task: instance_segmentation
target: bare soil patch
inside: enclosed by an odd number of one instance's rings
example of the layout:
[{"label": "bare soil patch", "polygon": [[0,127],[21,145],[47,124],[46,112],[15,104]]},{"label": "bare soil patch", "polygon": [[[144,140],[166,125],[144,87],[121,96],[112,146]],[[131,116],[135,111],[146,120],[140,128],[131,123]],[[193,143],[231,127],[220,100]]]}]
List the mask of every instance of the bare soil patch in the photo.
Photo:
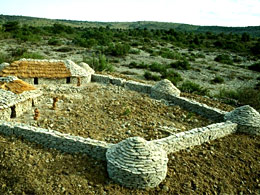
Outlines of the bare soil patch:
[{"label": "bare soil patch", "polygon": [[59,152],[53,149],[46,149],[39,145],[18,138],[0,136],[0,194],[7,194],[92,194],[167,194],[259,194],[260,190],[259,176],[260,144],[260,138],[241,134],[235,134],[224,138],[173,154],[169,155],[168,170],[166,179],[157,187],[153,189],[139,190],[125,188],[115,183],[108,178],[105,162],[97,161],[85,155],[79,154],[73,155]]},{"label": "bare soil patch", "polygon": [[[131,136],[140,136],[148,140],[158,139],[164,137],[169,136],[169,132],[174,133],[189,130],[193,128],[207,126],[213,122],[191,112],[186,111],[177,106],[167,106],[164,102],[152,99],[148,95],[142,94],[119,87],[110,85],[91,84],[80,87],[69,87],[64,85],[60,87],[53,86],[46,89],[42,103],[37,107],[40,111],[40,118],[37,122],[33,120],[33,110],[26,113],[21,117],[11,120],[45,128],[49,128],[63,133],[67,133],[109,142],[116,143]],[[52,110],[52,97],[59,97],[58,106],[56,110]]]}]

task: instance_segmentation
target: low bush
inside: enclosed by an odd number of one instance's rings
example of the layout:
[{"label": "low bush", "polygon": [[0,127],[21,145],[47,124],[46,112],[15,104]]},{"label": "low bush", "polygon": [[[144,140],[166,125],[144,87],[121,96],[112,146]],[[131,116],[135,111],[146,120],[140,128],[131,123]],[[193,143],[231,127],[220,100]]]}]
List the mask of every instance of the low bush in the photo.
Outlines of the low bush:
[{"label": "low bush", "polygon": [[69,52],[73,50],[73,48],[65,46],[63,47],[61,47],[55,50],[55,51],[60,52]]},{"label": "low bush", "polygon": [[179,88],[182,92],[193,93],[201,95],[207,95],[209,91],[209,90],[202,87],[198,84],[190,81],[185,81]]},{"label": "low bush", "polygon": [[260,62],[256,63],[255,63],[248,67],[250,70],[254,70],[255,71],[260,72]]},{"label": "low bush", "polygon": [[20,56],[20,58],[35,59],[45,59],[45,57],[41,54],[34,52],[25,52],[25,54],[24,52],[22,56]]},{"label": "low bush", "polygon": [[216,96],[218,98],[224,102],[231,105],[236,106],[249,105],[253,107],[257,110],[260,110],[260,90],[255,89],[251,88],[239,88],[235,90],[233,90],[221,89]]},{"label": "low bush", "polygon": [[183,59],[185,60],[179,60],[170,64],[171,67],[174,68],[182,70],[189,70],[191,68],[190,64],[187,60]]},{"label": "low bush", "polygon": [[215,78],[211,80],[212,85],[213,84],[216,84],[219,83],[217,84],[224,83],[224,79],[222,77],[218,76],[215,77]]},{"label": "low bush", "polygon": [[97,58],[95,54],[93,54],[91,59],[83,59],[83,61],[87,63],[96,71],[106,71],[110,72],[114,71],[114,69],[113,65],[109,63],[105,55],[101,54],[99,54]]},{"label": "low bush", "polygon": [[180,74],[175,72],[176,71],[170,70],[166,70],[165,72],[161,72],[162,77],[161,75],[161,77],[164,79],[167,79],[171,81],[174,85],[177,85],[177,83],[183,80]]},{"label": "low bush", "polygon": [[233,63],[233,61],[229,55],[225,54],[221,54],[221,55],[216,56],[214,60],[221,63],[226,64],[232,65]]},{"label": "low bush", "polygon": [[153,74],[150,72],[149,71],[145,71],[144,75],[145,79],[150,80],[158,81],[161,80],[161,77],[157,75]]},{"label": "low bush", "polygon": [[105,52],[108,54],[112,55],[113,56],[121,57],[125,56],[129,53],[130,49],[130,46],[127,44],[120,43],[116,43],[114,44],[110,44],[106,50]]},{"label": "low bush", "polygon": [[48,44],[50,45],[54,45],[59,46],[57,45],[62,45],[62,43],[59,39],[55,38],[52,38],[48,40]]},{"label": "low bush", "polygon": [[166,70],[166,66],[165,65],[154,62],[155,63],[152,63],[149,67],[150,70],[155,72],[159,72],[159,73],[167,71]]},{"label": "low bush", "polygon": [[8,62],[8,63],[12,61],[10,57],[8,55],[1,53],[0,54],[0,64],[4,62]]},{"label": "low bush", "polygon": [[137,54],[135,55],[140,54],[140,50],[138,49],[130,49],[129,53],[132,54]]}]

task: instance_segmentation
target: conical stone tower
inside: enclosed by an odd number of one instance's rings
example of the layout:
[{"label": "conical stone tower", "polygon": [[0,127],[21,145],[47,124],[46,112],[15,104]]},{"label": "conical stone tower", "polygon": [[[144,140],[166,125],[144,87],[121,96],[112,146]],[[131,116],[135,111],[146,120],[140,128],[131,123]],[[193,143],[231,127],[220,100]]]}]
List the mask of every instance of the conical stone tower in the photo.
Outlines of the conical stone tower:
[{"label": "conical stone tower", "polygon": [[224,118],[226,118],[224,119],[238,124],[238,132],[244,132],[244,133],[260,135],[260,115],[255,109],[248,105],[244,105],[246,106],[239,107],[232,111],[226,114]]},{"label": "conical stone tower", "polygon": [[141,188],[150,188],[155,187],[160,184],[166,176],[167,170],[167,161],[168,163],[167,153],[160,147],[140,137],[132,137],[122,141],[108,149],[106,154],[107,162],[107,170],[110,178],[126,187]]},{"label": "conical stone tower", "polygon": [[169,95],[180,96],[180,90],[173,85],[170,80],[165,79],[156,83],[151,89],[151,97],[157,99],[165,99],[167,100]]}]

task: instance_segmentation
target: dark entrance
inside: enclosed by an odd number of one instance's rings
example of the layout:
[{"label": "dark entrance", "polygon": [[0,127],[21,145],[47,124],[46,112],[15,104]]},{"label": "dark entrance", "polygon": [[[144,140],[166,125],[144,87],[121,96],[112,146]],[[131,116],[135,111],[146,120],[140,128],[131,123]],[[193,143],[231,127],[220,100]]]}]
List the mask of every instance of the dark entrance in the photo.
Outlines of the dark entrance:
[{"label": "dark entrance", "polygon": [[11,107],[11,118],[16,118],[16,106],[15,105]]},{"label": "dark entrance", "polygon": [[34,84],[37,85],[38,85],[38,78],[34,78]]},{"label": "dark entrance", "polygon": [[71,77],[67,77],[66,80],[67,85],[68,84],[71,83]]}]

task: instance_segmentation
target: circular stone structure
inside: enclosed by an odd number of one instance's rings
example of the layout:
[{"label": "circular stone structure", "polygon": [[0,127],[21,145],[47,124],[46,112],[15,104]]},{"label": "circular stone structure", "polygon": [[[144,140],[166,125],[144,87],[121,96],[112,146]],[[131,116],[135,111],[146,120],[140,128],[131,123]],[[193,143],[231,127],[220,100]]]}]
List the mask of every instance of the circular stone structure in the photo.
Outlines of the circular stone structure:
[{"label": "circular stone structure", "polygon": [[107,163],[107,170],[110,178],[126,187],[140,188],[142,189],[147,188],[151,188],[155,187],[161,183],[165,179],[167,171],[167,164],[168,160],[166,151],[165,151],[160,147],[140,137],[130,137],[109,148],[106,153]]},{"label": "circular stone structure", "polygon": [[260,115],[255,109],[248,105],[247,105],[236,108],[232,111],[227,113],[224,117],[225,119],[238,124],[238,131],[247,133],[252,134],[260,135]]},{"label": "circular stone structure", "polygon": [[155,84],[151,89],[151,97],[157,99],[167,99],[167,94],[173,95],[179,97],[181,92],[180,91],[179,89],[174,86],[171,82],[172,81],[166,80],[168,79],[163,79]]}]

